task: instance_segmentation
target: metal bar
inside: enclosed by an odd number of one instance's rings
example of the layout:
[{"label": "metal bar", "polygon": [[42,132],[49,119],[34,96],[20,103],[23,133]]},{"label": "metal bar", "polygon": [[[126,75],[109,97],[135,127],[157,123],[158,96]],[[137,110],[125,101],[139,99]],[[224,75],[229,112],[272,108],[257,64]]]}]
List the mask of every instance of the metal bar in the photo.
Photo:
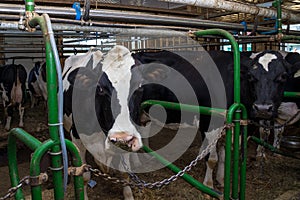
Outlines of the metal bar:
[{"label": "metal bar", "polygon": [[[241,152],[240,177],[240,198],[241,200],[245,200],[247,198],[245,197],[246,191],[246,176],[247,162],[248,138],[248,130],[247,125],[244,125],[243,128],[242,136],[241,141],[242,141],[241,146]],[[242,118],[243,120],[247,120],[248,119],[248,115],[246,107],[244,105],[240,104],[240,108],[242,112]]]},{"label": "metal bar", "polygon": [[192,32],[197,37],[199,37],[205,35],[217,35],[222,36],[229,40],[232,46],[233,51],[234,55],[234,99],[235,103],[240,103],[240,55],[239,48],[238,44],[233,36],[228,32],[224,30],[220,29],[208,29],[208,30]]},{"label": "metal bar", "polygon": [[250,139],[251,139],[258,144],[263,146],[271,151],[271,152],[279,154],[293,158],[300,159],[300,158],[294,155],[295,154],[289,154],[291,153],[281,151],[277,149],[272,145],[266,142],[265,142],[254,136],[251,136]]},{"label": "metal bar", "polygon": [[[46,154],[48,150],[52,148],[55,144],[53,140],[48,140],[45,142],[37,148],[36,149],[32,155],[30,166],[30,176],[33,177],[40,175],[40,166],[41,158]],[[37,200],[42,200],[42,189],[41,185],[37,185],[35,186],[31,186],[31,191],[32,199]],[[55,173],[55,171],[52,172]]]},{"label": "metal bar", "polygon": [[[220,0],[208,0],[210,1],[204,0],[162,0],[167,2],[178,3],[186,5],[190,5],[208,8],[219,9],[223,9],[229,11],[244,13],[247,13],[259,16],[270,17],[275,17],[277,13],[276,14],[276,10],[272,9],[259,7],[254,5],[240,3],[236,2]],[[282,13],[282,19],[287,20],[291,22],[296,22],[296,23],[300,21],[300,15],[294,14],[289,11],[285,11],[283,12]]]},{"label": "metal bar", "polygon": [[[188,174],[187,175],[185,172],[183,176],[180,176],[190,184],[199,190],[216,198],[221,199],[222,199],[222,194],[206,186],[199,182]],[[175,173],[179,173],[182,170],[170,162],[165,159],[147,146],[143,146],[143,150],[153,156],[159,161]]]},{"label": "metal bar", "polygon": [[[69,152],[70,152],[72,158],[72,162],[73,166],[78,167],[82,166],[82,161],[77,147],[71,141],[67,140],[65,140],[68,151]],[[83,188],[84,186],[83,177],[81,176],[74,176],[74,182],[75,198],[75,199],[79,200],[77,199],[83,200],[84,198],[84,192]]]},{"label": "metal bar", "polygon": [[185,104],[170,102],[154,100],[147,100],[142,103],[141,108],[143,109],[149,106],[157,104],[162,106],[168,109],[179,110],[191,112],[199,113],[207,115],[217,115],[221,117],[227,116],[226,115],[227,110],[219,108],[213,108],[201,106],[197,106]]},{"label": "metal bar", "polygon": [[285,91],[284,94],[285,97],[299,98],[300,98],[300,92],[293,92]]},{"label": "metal bar", "polygon": [[[25,131],[19,128],[14,128],[16,129],[12,129],[9,133],[8,140],[8,163],[10,178],[11,182],[11,186],[14,187],[18,185],[20,180],[18,172],[17,153],[16,139],[18,139],[23,142],[32,150],[34,150],[39,147],[42,143],[32,136],[30,135]],[[15,199],[24,199],[23,193],[21,189],[21,188],[17,190],[15,195]]]},{"label": "metal bar", "polygon": [[[150,14],[129,12],[123,11],[122,12],[111,10],[104,9],[100,10],[90,10],[90,16],[93,23],[97,21],[106,22],[106,25],[107,26],[113,26],[112,24],[107,22],[122,23],[129,23],[137,25],[139,24],[158,25],[163,25],[166,27],[175,26],[189,28],[220,28],[228,30],[244,30],[244,26],[236,23],[220,22],[209,20],[204,20],[192,18],[180,17],[165,16],[161,16]],[[70,8],[53,7],[45,6],[36,6],[36,12],[40,14],[46,13],[53,17],[62,17],[66,20],[66,18],[75,19],[76,14],[74,10]],[[13,4],[0,4],[0,13],[9,14],[16,14],[18,15],[23,12],[23,7]],[[265,31],[270,30],[270,28],[262,27],[260,26],[256,29],[259,31]],[[247,27],[250,32],[253,28],[253,25],[250,25]],[[81,23],[77,21],[73,20],[74,23]],[[127,25],[123,24],[124,28]],[[120,24],[117,26],[122,26]]]},{"label": "metal bar", "polygon": [[[56,70],[55,66],[54,59],[51,47],[49,34],[43,34],[44,36],[45,47],[46,55],[46,66],[47,76],[48,106],[49,111],[48,114],[48,120],[49,124],[58,124],[58,114],[57,91],[57,83]],[[64,192],[62,184],[63,180],[62,177],[62,170],[53,171],[54,193],[56,199],[64,199]],[[30,20],[28,24],[32,27],[37,27],[35,26],[40,25],[42,32],[47,33],[48,32],[45,20],[42,16],[37,16]],[[50,137],[54,142],[59,144],[58,127],[56,126],[49,126]],[[57,168],[61,167],[62,164],[61,155],[52,156],[52,167]],[[52,147],[51,151],[55,153],[60,151],[60,145],[56,145]]]}]

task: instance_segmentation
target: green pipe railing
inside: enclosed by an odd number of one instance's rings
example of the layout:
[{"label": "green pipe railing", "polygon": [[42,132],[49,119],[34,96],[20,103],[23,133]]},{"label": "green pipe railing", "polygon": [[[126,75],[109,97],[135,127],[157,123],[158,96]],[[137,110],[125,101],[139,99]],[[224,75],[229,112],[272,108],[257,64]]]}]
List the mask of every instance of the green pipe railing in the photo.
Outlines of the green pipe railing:
[{"label": "green pipe railing", "polygon": [[[238,112],[242,111],[243,119],[247,119],[247,115],[246,110],[240,101],[240,55],[239,48],[238,44],[232,34],[224,30],[220,29],[211,29],[209,30],[199,31],[192,33],[197,37],[208,35],[217,35],[222,36],[229,40],[232,46],[234,58],[234,103],[229,109],[227,116],[227,123],[233,122],[235,126],[234,129],[234,139],[233,162],[233,167],[232,194],[232,198],[237,199],[239,195],[241,200],[245,198],[245,185],[246,175],[245,170],[243,165],[240,177],[240,192],[238,192],[239,166],[239,145],[238,136],[240,132],[240,120],[241,114]],[[224,186],[224,199],[230,199],[230,174],[231,170],[230,166],[231,158],[231,137],[232,135],[231,130],[227,130],[226,135],[225,158],[225,163]],[[243,140],[243,144],[241,145],[247,146],[247,140]],[[246,159],[246,152],[244,148],[244,159]],[[246,125],[243,129],[246,130]],[[246,161],[242,161],[243,164]]]},{"label": "green pipe railing", "polygon": [[300,92],[295,92],[285,91],[284,94],[285,97],[298,98],[300,98]]},{"label": "green pipe railing", "polygon": [[[49,32],[48,31],[44,17],[40,16],[35,16],[28,22],[29,26],[33,28],[39,25],[43,33],[45,45],[46,57],[46,70],[47,76],[48,106],[49,110],[48,115],[48,124],[58,124],[58,114],[57,87],[57,76],[55,64],[53,55],[50,42],[50,38],[49,34],[44,34]],[[55,190],[55,195],[54,193],[56,199],[63,199],[64,195],[64,190],[60,183],[63,181],[62,177],[62,170],[54,170],[53,173],[54,186]],[[52,157],[52,168],[57,169],[61,168],[62,164],[61,155],[56,153],[60,152],[60,145],[56,145],[52,147],[51,152],[56,155]],[[58,130],[58,126],[49,126],[50,138],[54,141],[59,141]]]},{"label": "green pipe railing", "polygon": [[196,37],[198,37],[206,35],[217,35],[222,36],[230,41],[230,42],[232,46],[234,58],[234,99],[235,103],[240,103],[240,55],[239,48],[238,44],[232,34],[227,31],[220,29],[208,29],[210,30],[197,31],[193,33]]},{"label": "green pipe railing", "polygon": [[285,152],[282,151],[278,149],[272,145],[254,136],[251,136],[250,139],[260,145],[263,146],[271,151],[271,152],[283,155],[289,157],[293,158],[300,159],[300,157],[298,157],[291,153]]},{"label": "green pipe railing", "polygon": [[[50,139],[43,143],[38,140],[23,130],[18,128],[11,130],[8,137],[8,142],[9,170],[12,188],[18,185],[20,180],[19,177],[17,165],[17,151],[16,140],[18,139],[32,150],[34,150],[30,165],[30,177],[32,178],[40,175],[40,163],[42,156],[46,154],[50,149],[51,161],[51,165],[53,174],[54,194],[56,200],[64,200],[64,193],[62,167],[62,158],[60,150],[60,142],[58,134],[58,110],[57,87],[57,75],[56,70],[48,29],[46,24],[45,15],[39,16],[34,13],[34,0],[26,0],[25,4],[27,21],[29,28],[33,28],[39,25],[42,31],[45,43],[46,59],[47,80],[48,100],[48,107],[49,109],[48,116]],[[68,149],[71,153],[73,157],[72,164],[76,167],[80,167],[82,163],[79,153],[74,144],[67,140],[65,140]],[[84,199],[83,179],[81,175],[74,177],[74,186],[76,199]],[[32,199],[42,199],[42,190],[41,185],[31,186]],[[24,196],[20,187],[16,192],[15,199],[24,199]]]},{"label": "green pipe railing", "polygon": [[[186,173],[184,173],[181,177],[197,189],[213,197],[220,199],[222,199],[222,193],[219,192],[214,190],[213,189],[206,186],[199,182],[191,176]],[[159,161],[175,173],[178,173],[182,171],[182,170],[170,162],[165,159],[161,156],[148,147],[147,146],[143,146],[143,150],[153,156]]]},{"label": "green pipe railing", "polygon": [[158,104],[159,105],[163,106],[165,108],[175,110],[181,110],[189,112],[200,113],[206,115],[214,115],[222,117],[225,117],[227,112],[227,109],[215,108],[200,106],[191,105],[179,103],[169,102],[157,100],[146,100],[148,101],[144,101],[141,105],[141,109],[145,109],[147,107]]}]

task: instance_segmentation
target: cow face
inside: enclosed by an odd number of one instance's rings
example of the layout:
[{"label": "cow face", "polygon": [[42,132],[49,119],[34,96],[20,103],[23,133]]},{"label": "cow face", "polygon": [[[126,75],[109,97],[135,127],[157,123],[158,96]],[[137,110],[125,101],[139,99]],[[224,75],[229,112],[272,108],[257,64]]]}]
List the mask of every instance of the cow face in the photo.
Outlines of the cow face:
[{"label": "cow face", "polygon": [[292,66],[288,63],[285,60],[280,53],[273,51],[265,51],[258,54],[254,57],[251,65],[249,71],[249,79],[252,85],[255,96],[255,101],[252,109],[254,117],[265,119],[270,119],[276,117],[278,113],[278,109],[282,101],[283,97],[285,84],[288,79],[295,71],[296,66]]}]

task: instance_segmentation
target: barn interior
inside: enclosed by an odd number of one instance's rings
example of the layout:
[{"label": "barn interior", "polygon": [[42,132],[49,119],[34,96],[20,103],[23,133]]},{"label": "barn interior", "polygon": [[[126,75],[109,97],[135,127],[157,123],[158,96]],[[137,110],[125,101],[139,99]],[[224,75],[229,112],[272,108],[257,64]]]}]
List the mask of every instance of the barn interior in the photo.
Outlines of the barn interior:
[{"label": "barn interior", "polygon": [[[102,51],[106,51],[116,44],[126,45],[129,49],[160,48],[170,48],[178,45],[187,46],[200,45],[206,49],[215,49],[230,50],[230,46],[227,40],[216,37],[197,38],[196,42],[187,34],[191,31],[219,28],[226,30],[233,34],[243,51],[258,51],[266,49],[283,50],[290,51],[300,49],[298,44],[300,33],[298,24],[300,20],[300,4],[299,0],[277,1],[258,0],[230,1],[219,0],[206,2],[207,1],[155,0],[82,0],[78,1],[68,0],[35,0],[35,11],[39,14],[47,13],[50,17],[61,61],[70,55],[85,52],[92,46],[96,47]],[[24,20],[25,9],[23,0],[3,0],[0,5],[1,24],[0,29],[0,64],[8,64],[14,62],[23,64],[28,69],[32,68],[34,62],[45,60],[43,38],[40,29],[29,32],[21,25]],[[281,35],[290,35],[297,36],[282,40]],[[178,34],[185,37],[180,39]],[[278,9],[281,14],[277,16]]]},{"label": "barn interior", "polygon": [[[259,51],[267,49],[300,52],[300,0],[273,1],[267,0],[184,0],[51,0],[35,0],[35,12],[40,15],[46,13],[50,16],[60,60],[63,67],[64,60],[71,55],[85,53],[93,46],[105,53],[117,44],[123,45],[133,51],[144,49],[169,49],[198,51],[207,50],[221,50],[232,51],[231,46],[228,40],[218,36],[210,35],[196,38],[191,32],[195,31],[213,29],[223,29],[232,34],[238,43],[241,51]],[[2,0],[0,4],[0,66],[12,63],[24,65],[28,71],[32,68],[37,61],[45,62],[46,58],[44,41],[42,33],[39,27],[30,30],[24,26],[25,16],[25,9],[24,0]],[[300,183],[298,177],[293,186],[300,188]],[[112,198],[119,199],[120,195],[116,193],[116,197]],[[272,184],[267,183],[262,190]],[[182,195],[173,199],[183,199]],[[267,199],[263,196],[256,199]],[[292,169],[295,162],[291,162]],[[95,195],[94,199],[101,198]],[[281,163],[280,167],[284,168]],[[167,198],[165,195],[162,199]]]}]

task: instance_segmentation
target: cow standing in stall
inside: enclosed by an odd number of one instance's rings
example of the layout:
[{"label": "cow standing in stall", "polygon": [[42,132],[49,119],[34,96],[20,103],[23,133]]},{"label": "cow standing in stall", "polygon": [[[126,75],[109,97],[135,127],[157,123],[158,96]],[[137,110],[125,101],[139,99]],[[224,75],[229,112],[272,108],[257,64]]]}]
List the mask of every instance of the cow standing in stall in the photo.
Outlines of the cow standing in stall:
[{"label": "cow standing in stall", "polygon": [[[290,111],[297,109],[293,104],[287,103],[283,103],[284,98],[283,94],[285,90],[291,87],[295,82],[299,83],[299,79],[296,74],[299,74],[300,64],[299,60],[293,57],[293,63],[291,58],[282,56],[280,52],[274,51],[264,51],[257,54],[250,59],[247,55],[241,53],[241,102],[246,106],[250,119],[257,121],[264,121],[275,122],[284,116],[291,116]],[[207,87],[204,86],[208,81],[203,82],[201,77],[195,77],[196,72],[192,69],[193,67],[186,60],[184,61],[178,56],[170,52],[163,51],[154,53],[144,52],[138,53],[132,56],[140,63],[162,63],[169,66],[179,71],[189,80],[197,95],[200,105],[211,107],[211,102],[208,98],[212,95],[207,91]],[[223,80],[225,87],[227,103],[227,107],[233,104],[233,55],[231,52],[211,51],[208,53],[218,68]],[[217,180],[222,187],[223,185],[224,173],[224,149],[222,146],[217,155],[217,151],[213,150],[209,157],[207,164],[207,169],[204,181],[204,184],[213,187],[212,173],[215,163],[218,163]],[[210,131],[217,127],[212,127],[208,128],[208,118],[204,116],[200,118],[200,128],[201,132]],[[155,98],[165,100],[165,96],[171,95],[164,92],[160,96],[156,93]],[[149,99],[152,95],[147,95],[144,100]],[[200,61],[204,57],[199,55]],[[218,162],[218,157],[223,162]],[[257,156],[264,156],[263,153]],[[291,91],[298,91],[296,90],[289,89]],[[206,67],[205,63],[202,67]],[[217,95],[224,95],[219,93]],[[175,116],[173,113],[171,116]]]},{"label": "cow standing in stall", "polygon": [[20,64],[16,65],[17,64],[9,64],[11,65],[7,65],[3,66],[2,72],[0,76],[0,85],[3,92],[2,93],[2,97],[4,108],[5,118],[6,122],[5,127],[6,130],[9,130],[11,126],[11,122],[13,115],[13,110],[16,106],[17,107],[19,112],[19,127],[23,127],[24,125],[23,116],[24,118],[24,106],[26,94],[26,85],[25,85],[27,77],[27,73],[25,67]]},{"label": "cow standing in stall", "polygon": [[45,102],[45,107],[46,109],[47,95],[47,91],[46,72],[46,63],[41,64],[41,62],[36,62],[34,67],[30,70],[28,78],[28,87],[31,94],[31,108],[33,108],[38,102],[41,97],[44,102]]},{"label": "cow standing in stall", "polygon": [[[169,71],[176,71],[178,76],[184,77],[195,91],[196,99],[199,105],[226,108],[233,103],[233,54],[229,52],[214,51],[210,52],[197,53],[197,59],[200,69],[196,69],[188,55],[184,55],[166,51],[148,52],[141,52],[131,55],[126,47],[116,46],[105,55],[98,51],[90,51],[84,55],[78,56],[72,56],[66,60],[63,76],[64,90],[64,105],[65,127],[67,131],[71,133],[74,142],[79,148],[84,162],[86,149],[91,153],[97,162],[110,166],[112,159],[118,155],[121,150],[116,150],[115,145],[125,146],[133,151],[139,150],[142,146],[141,134],[136,127],[140,124],[140,107],[143,100],[153,99],[193,104],[196,102],[189,102],[189,95],[183,94],[183,101],[177,98],[171,90],[158,84],[168,79],[171,88],[172,84],[178,88],[182,87],[181,82]],[[242,102],[247,108],[252,118],[264,118],[271,119],[276,117],[283,97],[283,91],[286,80],[286,76],[294,74],[300,67],[299,65],[291,65],[286,63],[281,55],[272,51],[267,51],[260,54],[254,59],[242,56],[241,63],[241,88],[243,88],[241,95]],[[218,159],[224,162],[224,146],[217,156],[217,150],[210,154],[207,164],[207,172],[203,183],[213,188],[212,174],[214,166]],[[201,117],[199,127],[203,133],[222,126],[224,119],[210,126],[211,117]],[[207,86],[207,82],[211,82],[212,86],[216,81],[212,77],[217,74],[221,76],[224,91],[216,93]],[[224,178],[223,163],[219,161],[217,176],[217,180],[222,187]],[[209,70],[211,62],[216,64],[219,73],[213,72],[207,77],[200,73],[202,69]],[[131,189],[127,186],[123,189],[125,199],[133,199]],[[167,122],[176,121],[178,115],[167,115]],[[214,97],[220,97],[219,101],[214,101]],[[193,120],[194,116],[189,117],[185,118]],[[210,61],[204,60],[209,57]],[[263,82],[270,79],[270,82]]]}]

